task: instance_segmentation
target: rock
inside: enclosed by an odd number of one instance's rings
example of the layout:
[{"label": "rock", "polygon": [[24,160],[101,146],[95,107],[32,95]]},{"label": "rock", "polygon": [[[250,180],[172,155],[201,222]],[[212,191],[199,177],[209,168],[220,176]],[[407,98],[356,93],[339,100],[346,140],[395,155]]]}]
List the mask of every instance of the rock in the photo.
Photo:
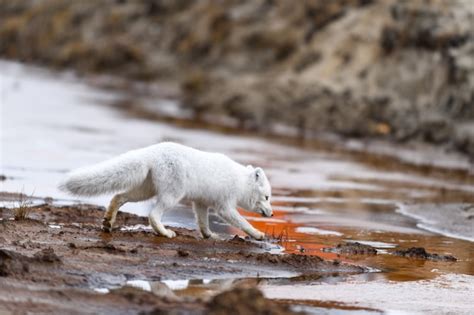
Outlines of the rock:
[{"label": "rock", "polygon": [[357,255],[376,255],[377,251],[374,247],[356,242],[352,243],[341,243],[336,246],[337,247],[329,248],[324,248],[323,251],[326,252],[331,252],[340,254]]},{"label": "rock", "polygon": [[0,277],[6,277],[13,274],[21,274],[29,272],[29,261],[28,257],[24,256],[8,250],[0,249]]},{"label": "rock", "polygon": [[280,305],[264,297],[261,291],[256,288],[246,288],[236,287],[236,288],[217,294],[207,305],[207,314],[214,315],[224,315],[228,314],[243,315],[251,314],[260,315],[258,314],[265,315],[294,314],[287,306]]},{"label": "rock", "polygon": [[43,249],[34,254],[34,258],[39,262],[52,263],[56,263],[61,262],[60,258],[57,256],[52,248],[46,248],[48,249]]},{"label": "rock", "polygon": [[177,253],[178,256],[181,257],[187,257],[191,254],[187,251],[183,250],[178,250]]},{"label": "rock", "polygon": [[401,250],[394,251],[393,254],[397,256],[426,260],[441,261],[457,261],[457,260],[454,256],[450,255],[441,255],[434,253],[434,254],[426,252],[425,248],[419,247],[412,247],[412,248]]}]

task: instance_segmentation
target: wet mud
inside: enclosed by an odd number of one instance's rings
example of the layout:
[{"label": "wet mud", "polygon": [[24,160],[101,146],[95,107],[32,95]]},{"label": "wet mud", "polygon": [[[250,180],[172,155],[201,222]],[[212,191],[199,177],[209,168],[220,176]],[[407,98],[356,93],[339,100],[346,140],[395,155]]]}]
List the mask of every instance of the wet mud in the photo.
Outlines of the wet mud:
[{"label": "wet mud", "polygon": [[[147,226],[146,218],[120,212],[117,218],[117,228],[111,233],[101,232],[100,224],[103,213],[103,208],[89,205],[67,206],[39,205],[31,207],[28,218],[21,220],[14,219],[16,209],[2,208],[0,226],[0,311],[21,312],[32,310],[50,313],[75,312],[78,303],[84,304],[79,313],[95,313],[99,308],[101,313],[133,313],[156,314],[172,310],[176,312],[224,314],[228,309],[236,307],[236,314],[284,314],[290,312],[288,307],[265,299],[258,289],[252,286],[245,289],[228,287],[231,291],[220,294],[211,299],[176,299],[169,295],[151,293],[133,288],[123,288],[127,283],[139,280],[157,283],[167,280],[215,278],[240,278],[249,277],[258,278],[275,277],[320,276],[326,274],[354,274],[368,272],[366,268],[351,264],[328,261],[316,256],[305,256],[293,254],[271,254],[267,250],[264,242],[257,242],[236,236],[221,240],[202,240],[196,231],[172,227],[178,234],[177,238],[169,239],[155,235]],[[126,227],[144,226],[136,229],[122,230]],[[171,291],[162,282],[162,291]],[[105,290],[106,294],[99,294],[100,290]],[[13,296],[24,296],[18,299]]]}]

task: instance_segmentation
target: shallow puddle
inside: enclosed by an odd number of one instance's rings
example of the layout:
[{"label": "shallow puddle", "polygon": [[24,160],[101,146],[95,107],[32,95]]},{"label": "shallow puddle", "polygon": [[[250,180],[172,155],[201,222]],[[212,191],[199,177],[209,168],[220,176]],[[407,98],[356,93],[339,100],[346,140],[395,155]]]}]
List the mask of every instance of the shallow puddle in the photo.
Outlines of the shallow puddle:
[{"label": "shallow puddle", "polygon": [[[335,277],[310,281],[302,279],[291,280],[243,279],[238,281],[259,281],[268,297],[314,300],[327,300],[396,311],[396,304],[385,306],[378,300],[371,301],[371,296],[344,296],[337,294],[338,289],[360,291],[365,288],[371,292],[399,293],[404,290],[422,290],[445,285],[443,290],[423,297],[432,299],[451,292],[455,302],[463,288],[452,284],[458,282],[474,286],[474,209],[474,177],[472,167],[463,160],[442,156],[439,164],[448,165],[453,168],[441,168],[414,163],[406,150],[397,158],[371,154],[359,149],[355,152],[336,149],[314,143],[298,146],[290,140],[265,139],[241,135],[225,134],[124,117],[120,112],[96,104],[118,99],[120,95],[95,89],[77,82],[70,76],[54,77],[37,69],[25,68],[13,63],[1,62],[0,67],[2,116],[1,121],[1,175],[7,175],[7,180],[0,182],[0,191],[49,196],[62,202],[77,202],[56,189],[56,184],[68,170],[100,161],[128,150],[170,139],[204,150],[221,152],[244,164],[251,164],[264,167],[273,187],[274,218],[264,218],[242,211],[254,226],[263,231],[287,252],[320,256],[326,259],[336,259],[368,266],[381,272],[349,279]],[[453,255],[458,258],[457,262],[422,261],[392,256],[390,251],[396,248],[423,247],[430,252]],[[214,287],[220,287],[236,280],[185,280],[186,286],[178,289],[178,283],[164,282],[175,294],[210,294]],[[377,256],[347,256],[321,251],[338,243],[355,241],[373,246],[380,251]],[[170,225],[194,228],[194,217],[187,204],[166,215],[164,220]],[[213,229],[225,236],[242,233],[211,215]],[[148,213],[149,203],[127,204],[123,210],[140,214]],[[111,196],[79,200],[105,206]],[[331,285],[323,296],[319,294],[326,289],[320,285],[329,281]],[[145,226],[122,227],[129,230],[149,228]],[[288,295],[293,286],[301,286]]]}]

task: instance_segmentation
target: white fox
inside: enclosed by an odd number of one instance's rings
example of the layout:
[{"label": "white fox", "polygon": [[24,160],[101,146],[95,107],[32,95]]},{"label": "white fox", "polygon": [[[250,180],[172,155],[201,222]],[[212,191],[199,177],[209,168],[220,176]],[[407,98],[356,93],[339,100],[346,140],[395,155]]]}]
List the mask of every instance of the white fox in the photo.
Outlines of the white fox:
[{"label": "white fox", "polygon": [[149,222],[156,233],[171,238],[176,236],[176,232],[165,228],[161,222],[161,218],[164,212],[178,204],[182,199],[191,200],[201,234],[205,238],[218,238],[209,228],[208,217],[209,209],[214,209],[216,213],[230,224],[242,230],[255,239],[263,239],[265,234],[256,229],[237,212],[237,207],[269,217],[274,215],[270,204],[271,186],[263,170],[259,167],[243,166],[222,154],[205,152],[172,142],[165,142],[131,151],[98,164],[72,171],[58,188],[76,195],[91,196],[112,192],[120,192],[112,198],[104,217],[103,228],[107,231],[111,231],[119,208],[127,202],[137,202],[156,197],[156,202],[149,214]]}]

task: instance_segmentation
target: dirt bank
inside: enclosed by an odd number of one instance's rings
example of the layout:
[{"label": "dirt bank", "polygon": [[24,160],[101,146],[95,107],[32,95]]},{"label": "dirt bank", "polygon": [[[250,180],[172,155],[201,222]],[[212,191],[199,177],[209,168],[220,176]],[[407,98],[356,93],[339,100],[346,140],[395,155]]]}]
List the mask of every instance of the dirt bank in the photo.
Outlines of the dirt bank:
[{"label": "dirt bank", "polygon": [[[78,312],[83,313],[128,313],[168,311],[172,310],[198,314],[212,310],[216,314],[220,314],[243,296],[255,295],[255,299],[248,299],[239,309],[243,315],[247,310],[259,314],[268,306],[274,314],[283,314],[288,308],[268,301],[253,288],[239,289],[213,299],[190,299],[176,298],[161,280],[170,280],[257,277],[256,278],[343,273],[351,274],[365,272],[365,268],[323,260],[316,256],[282,255],[267,253],[265,244],[236,237],[218,241],[201,239],[195,231],[178,228],[174,229],[179,235],[172,239],[155,236],[146,226],[146,219],[130,214],[118,213],[118,229],[109,234],[99,230],[103,209],[88,205],[66,206],[40,205],[29,208],[29,218],[22,220],[14,220],[14,209],[2,208],[0,212],[0,310],[11,311],[22,311],[31,310],[50,313]],[[148,292],[132,288],[122,288],[129,282],[139,280],[149,283],[154,289]]]},{"label": "dirt bank", "polygon": [[61,68],[72,68],[80,72],[110,73],[141,80],[171,79],[180,83],[182,104],[198,119],[213,119],[216,115],[230,118],[231,124],[264,133],[273,132],[282,124],[293,127],[294,133],[304,137],[328,131],[352,137],[373,137],[400,141],[419,140],[445,145],[474,156],[474,67],[472,61],[474,38],[472,23],[474,10],[469,0],[443,1],[348,0],[304,2],[282,1],[215,2],[211,1],[132,2],[107,0],[83,2],[58,0],[38,1],[25,0],[15,1],[1,0],[0,5],[0,56]]}]

